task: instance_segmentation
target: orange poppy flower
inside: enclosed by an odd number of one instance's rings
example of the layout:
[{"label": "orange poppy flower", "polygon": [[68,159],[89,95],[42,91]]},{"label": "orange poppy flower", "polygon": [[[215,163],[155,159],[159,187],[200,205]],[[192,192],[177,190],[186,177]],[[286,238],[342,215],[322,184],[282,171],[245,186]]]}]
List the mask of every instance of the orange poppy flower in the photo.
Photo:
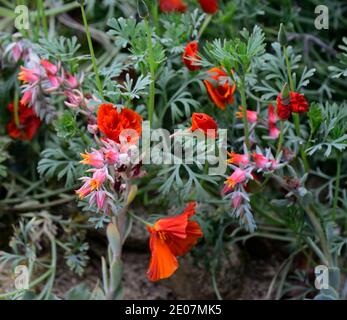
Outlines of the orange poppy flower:
[{"label": "orange poppy flower", "polygon": [[231,104],[234,100],[233,95],[236,89],[236,84],[229,85],[229,81],[225,72],[220,69],[215,67],[208,71],[210,78],[214,80],[215,84],[208,80],[204,80],[204,83],[211,99],[220,109],[225,110],[227,104]]},{"label": "orange poppy flower", "polygon": [[207,137],[216,138],[217,134],[218,127],[214,119],[212,118],[208,115],[204,113],[193,113],[192,116],[192,124],[191,131],[193,132],[198,129],[202,130]]},{"label": "orange poppy flower", "polygon": [[204,11],[205,12],[211,14],[213,14],[217,12],[218,8],[218,0],[199,0],[200,5]]},{"label": "orange poppy flower", "polygon": [[190,221],[190,217],[194,215],[196,203],[191,201],[186,207],[183,213],[177,216],[159,219],[153,226],[149,226],[148,229],[151,234],[150,239],[151,260],[147,274],[149,280],[156,281],[170,277],[177,269],[179,264],[178,263],[177,256],[182,256],[191,250],[191,249],[203,235],[200,225],[195,221]]},{"label": "orange poppy flower", "polygon": [[202,67],[201,66],[196,64],[196,62],[200,60],[200,57],[198,55],[198,44],[196,41],[192,41],[188,43],[183,54],[182,59],[184,63],[189,70],[194,71],[198,70]]},{"label": "orange poppy flower", "polygon": [[112,104],[101,104],[99,108],[97,117],[98,127],[101,132],[108,138],[117,142],[117,143],[121,143],[119,137],[123,130],[130,129],[135,130],[137,134],[137,137],[128,137],[128,142],[134,141],[135,143],[141,134],[142,130],[142,117],[136,112],[132,110],[127,108],[123,108],[120,113]]},{"label": "orange poppy flower", "polygon": [[177,11],[183,13],[186,11],[187,7],[187,5],[181,0],[160,0],[160,10],[163,12],[170,12]]}]

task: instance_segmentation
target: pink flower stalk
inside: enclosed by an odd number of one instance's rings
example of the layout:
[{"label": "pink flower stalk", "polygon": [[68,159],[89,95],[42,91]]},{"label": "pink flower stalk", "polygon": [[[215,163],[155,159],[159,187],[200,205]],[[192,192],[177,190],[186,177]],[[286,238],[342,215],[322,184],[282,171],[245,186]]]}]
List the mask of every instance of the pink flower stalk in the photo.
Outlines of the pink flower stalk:
[{"label": "pink flower stalk", "polygon": [[104,153],[106,162],[110,165],[113,165],[117,163],[119,159],[119,152],[115,150],[111,149],[105,149]]},{"label": "pink flower stalk", "polygon": [[271,104],[269,104],[268,107],[268,124],[269,126],[276,125],[277,119],[276,112],[275,114],[274,106]]},{"label": "pink flower stalk", "polygon": [[92,178],[86,177],[85,177],[81,179],[85,181],[81,188],[75,191],[77,195],[78,195],[81,200],[89,195],[92,191],[91,184],[90,185],[91,179]]},{"label": "pink flower stalk", "polygon": [[272,139],[276,139],[279,137],[280,131],[276,126],[277,118],[274,108],[275,107],[271,104],[269,104],[268,107],[268,121],[269,135]]},{"label": "pink flower stalk", "polygon": [[93,166],[94,167],[98,168],[102,168],[104,165],[104,160],[105,162],[104,156],[102,152],[94,149],[91,150],[94,150],[90,153],[86,152],[85,154],[80,153],[83,159],[80,163]]},{"label": "pink flower stalk", "polygon": [[236,168],[232,175],[230,175],[224,183],[226,185],[223,190],[224,193],[227,193],[233,190],[237,184],[243,183],[247,178],[247,176],[246,171],[239,168]]},{"label": "pink flower stalk", "polygon": [[280,134],[280,130],[276,127],[278,126],[269,126],[269,135],[272,139],[276,139],[278,138]]},{"label": "pink flower stalk", "polygon": [[19,42],[15,43],[15,44],[12,49],[12,55],[15,62],[18,62],[20,59],[22,55],[23,51],[22,45]]},{"label": "pink flower stalk", "polygon": [[65,85],[72,89],[76,89],[79,85],[78,81],[76,76],[72,76],[70,73],[66,72],[64,74],[64,81]]},{"label": "pink flower stalk", "polygon": [[105,181],[107,176],[106,174],[106,170],[104,168],[102,169],[98,169],[94,170],[93,176],[89,183],[92,191],[95,190],[99,190]]},{"label": "pink flower stalk", "polygon": [[[247,110],[246,114],[247,120],[249,123],[253,123],[257,122],[258,117],[258,113],[255,111]],[[243,108],[241,105],[239,108],[240,111],[236,112],[236,117],[240,119],[243,119]]]},{"label": "pink flower stalk", "polygon": [[239,208],[242,202],[242,193],[238,191],[237,191],[233,193],[232,198],[232,206],[234,209]]},{"label": "pink flower stalk", "polygon": [[60,85],[59,78],[53,75],[48,75],[48,78],[51,85],[51,88],[48,89],[51,91],[57,89]]},{"label": "pink flower stalk", "polygon": [[274,159],[271,159],[269,160],[271,164],[270,168],[271,170],[275,170],[277,169],[279,165],[278,161]]},{"label": "pink flower stalk", "polygon": [[238,166],[241,165],[245,166],[249,164],[249,156],[246,154],[237,154],[233,152],[228,153],[229,157],[230,157],[227,162],[230,164],[233,164]]},{"label": "pink flower stalk", "polygon": [[106,200],[106,195],[105,191],[101,191],[103,190],[99,191],[96,191],[95,193],[95,197],[98,208],[101,210],[104,208],[105,198]]},{"label": "pink flower stalk", "polygon": [[21,103],[26,106],[30,104],[32,97],[32,91],[28,90],[29,91],[25,91],[20,101],[20,103]]},{"label": "pink flower stalk", "polygon": [[97,124],[88,124],[87,129],[89,133],[93,134],[97,134],[98,132],[98,128]]},{"label": "pink flower stalk", "polygon": [[68,101],[65,101],[64,104],[69,107],[73,108],[77,108],[82,105],[83,101],[84,103],[84,98],[81,92],[77,90],[71,90],[73,91],[67,90],[65,90],[64,93],[67,98]]},{"label": "pink flower stalk", "polygon": [[21,66],[20,68],[21,70],[18,75],[18,80],[22,81],[25,83],[33,83],[39,80],[40,78],[40,72],[39,68],[35,68],[31,69]]},{"label": "pink flower stalk", "polygon": [[256,167],[262,169],[269,168],[271,161],[267,158],[264,155],[253,152],[252,156],[255,162]]},{"label": "pink flower stalk", "polygon": [[113,165],[120,161],[120,153],[118,145],[113,141],[108,139],[104,139],[103,142],[105,146],[102,150],[103,150],[105,159],[106,161],[109,165]]},{"label": "pink flower stalk", "polygon": [[47,74],[47,75],[51,76],[55,76],[56,75],[58,71],[58,67],[51,63],[47,60],[42,59],[40,62],[43,67],[45,70]]}]

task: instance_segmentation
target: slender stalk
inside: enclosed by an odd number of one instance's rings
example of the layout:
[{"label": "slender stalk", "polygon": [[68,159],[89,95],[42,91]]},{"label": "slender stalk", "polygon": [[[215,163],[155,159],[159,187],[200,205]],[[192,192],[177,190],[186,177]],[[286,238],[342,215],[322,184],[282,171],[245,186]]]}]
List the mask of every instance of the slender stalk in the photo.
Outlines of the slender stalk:
[{"label": "slender stalk", "polygon": [[319,221],[312,210],[309,206],[302,203],[301,204],[302,206],[305,210],[318,236],[322,250],[326,259],[324,259],[323,263],[329,262],[328,263],[328,267],[332,267],[333,266],[332,257],[330,253],[328,244],[326,236],[322,227]]},{"label": "slender stalk", "polygon": [[15,89],[14,104],[14,121],[16,125],[16,126],[18,129],[20,125],[18,109],[19,105],[19,96],[17,88]]},{"label": "slender stalk", "polygon": [[128,214],[132,217],[139,221],[143,224],[147,226],[150,226],[151,224],[145,220],[135,214],[130,211],[129,212]]},{"label": "slender stalk", "polygon": [[158,34],[160,34],[160,29],[159,18],[158,7],[159,7],[156,1],[153,1],[151,8],[152,17],[153,19],[157,35]]},{"label": "slender stalk", "polygon": [[337,166],[336,173],[335,190],[333,202],[333,218],[334,222],[336,220],[337,210],[338,200],[340,184],[341,169],[342,157],[341,153],[339,152],[337,156]]},{"label": "slender stalk", "polygon": [[37,3],[39,15],[41,19],[44,32],[46,38],[48,38],[48,26],[46,17],[45,12],[44,3],[43,5],[43,0],[37,0]]},{"label": "slender stalk", "polygon": [[[54,16],[70,11],[79,7],[80,5],[77,1],[73,1],[73,2],[57,7],[45,10],[45,16],[47,17]],[[41,15],[39,13],[39,12],[40,11],[36,11],[30,14],[34,17]]]},{"label": "slender stalk", "polygon": [[77,130],[80,136],[84,143],[87,147],[90,145],[90,142],[85,134],[78,128],[77,129],[79,130]]},{"label": "slender stalk", "polygon": [[206,16],[204,21],[199,31],[198,36],[197,38],[200,39],[200,37],[201,37],[208,26],[212,19],[212,15],[210,14]]},{"label": "slender stalk", "polygon": [[46,292],[45,298],[48,299],[49,299],[53,288],[53,286],[55,279],[56,268],[57,260],[57,251],[55,239],[52,235],[51,239],[51,251],[52,257],[50,271],[51,269],[51,276],[49,280]]},{"label": "slender stalk", "polygon": [[250,148],[249,131],[248,123],[247,118],[247,103],[245,89],[245,77],[244,74],[241,78],[241,83],[240,90],[242,107],[243,116],[244,132],[245,138],[245,142],[247,149],[248,152],[250,152]]},{"label": "slender stalk", "polygon": [[215,271],[213,269],[212,274],[212,282],[213,288],[218,300],[223,300],[223,299],[218,288],[218,285],[216,279]]},{"label": "slender stalk", "polygon": [[285,46],[283,46],[283,51],[286,63],[287,68],[287,72],[288,78],[290,89],[292,91],[294,91],[294,83],[292,78],[292,74],[291,67],[288,56],[287,51]]},{"label": "slender stalk", "polygon": [[[283,51],[286,63],[288,78],[290,89],[290,91],[294,92],[295,90],[294,83],[292,77],[291,65],[290,64],[286,48],[287,47],[283,46]],[[294,120],[294,123],[296,134],[300,139],[301,136],[300,123],[300,119],[298,114],[297,113],[293,113],[292,115]],[[309,166],[306,155],[305,151],[300,143],[299,148],[300,153],[304,164],[305,170],[308,171],[309,170]]]},{"label": "slender stalk", "polygon": [[152,39],[149,25],[147,17],[145,17],[144,20],[146,30],[147,34],[148,50],[148,60],[150,71],[150,77],[151,81],[149,89],[149,93],[148,108],[147,106],[148,111],[149,121],[152,126],[152,124],[155,101],[155,66],[153,50]]},{"label": "slender stalk", "polygon": [[281,128],[280,129],[280,133],[278,143],[276,155],[276,158],[280,153],[282,148],[284,137],[284,121],[281,121],[280,124]]},{"label": "slender stalk", "polygon": [[101,82],[97,65],[93,46],[91,36],[89,30],[86,14],[84,8],[84,2],[83,0],[80,2],[80,6],[83,20],[88,44],[92,62],[93,68],[95,74],[96,80],[96,84],[100,95],[103,99],[103,88]]}]

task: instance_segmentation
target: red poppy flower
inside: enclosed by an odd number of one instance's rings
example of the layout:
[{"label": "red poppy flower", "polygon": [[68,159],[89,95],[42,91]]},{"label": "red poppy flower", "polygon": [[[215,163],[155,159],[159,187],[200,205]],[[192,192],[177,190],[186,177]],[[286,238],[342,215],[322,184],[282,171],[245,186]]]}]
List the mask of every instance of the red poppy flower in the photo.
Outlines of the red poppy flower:
[{"label": "red poppy flower", "polygon": [[26,140],[30,141],[34,136],[39,128],[41,124],[40,120],[36,115],[33,109],[34,108],[30,108],[19,102],[18,106],[18,110],[19,126],[16,125],[14,113],[14,106],[12,103],[8,105],[8,109],[12,114],[11,121],[7,125],[7,130],[9,136],[15,139],[19,139],[24,141]]},{"label": "red poppy flower", "polygon": [[176,257],[184,255],[191,250],[191,249],[203,235],[200,225],[195,221],[191,221],[190,219],[195,213],[196,202],[192,202],[188,204],[183,213],[177,216],[159,219],[153,226],[149,226],[148,229],[151,234],[150,239],[151,260],[147,274],[149,280],[154,281],[170,277],[177,269],[179,264]]},{"label": "red poppy flower", "polygon": [[204,80],[204,83],[211,99],[220,109],[225,110],[227,104],[231,104],[234,100],[233,95],[236,89],[236,84],[229,85],[229,81],[226,73],[220,69],[215,67],[208,71],[210,78],[214,80],[214,83],[208,80]]},{"label": "red poppy flower", "polygon": [[281,92],[277,97],[277,110],[276,108],[277,114],[280,120],[286,120],[290,118],[291,112],[290,99],[282,99],[281,94]]},{"label": "red poppy flower", "polygon": [[170,12],[177,11],[183,13],[186,11],[187,7],[187,5],[181,0],[160,0],[160,10],[163,12]]},{"label": "red poppy flower", "polygon": [[196,64],[196,62],[200,60],[200,57],[198,55],[198,43],[195,41],[193,41],[188,43],[183,54],[182,59],[187,68],[192,71],[195,71],[201,68],[201,66]]},{"label": "red poppy flower", "polygon": [[218,127],[214,119],[212,118],[208,115],[204,113],[193,113],[192,116],[192,124],[191,131],[193,132],[198,129],[202,130],[206,136],[210,137],[211,138],[216,138],[217,134]]},{"label": "red poppy flower", "polygon": [[199,0],[199,2],[202,8],[206,13],[213,14],[217,12],[218,10],[218,0]]},{"label": "red poppy flower", "polygon": [[290,92],[290,97],[291,111],[297,113],[305,113],[308,111],[309,107],[309,106],[303,95],[299,93],[294,92]]},{"label": "red poppy flower", "polygon": [[142,117],[136,112],[132,110],[127,108],[123,108],[120,113],[112,104],[101,104],[99,108],[97,117],[98,125],[99,130],[108,138],[117,142],[117,143],[121,143],[119,137],[123,130],[127,129],[131,129],[136,131],[138,137],[132,137],[131,141],[128,138],[128,142],[132,142],[136,142],[141,134],[142,130]]}]

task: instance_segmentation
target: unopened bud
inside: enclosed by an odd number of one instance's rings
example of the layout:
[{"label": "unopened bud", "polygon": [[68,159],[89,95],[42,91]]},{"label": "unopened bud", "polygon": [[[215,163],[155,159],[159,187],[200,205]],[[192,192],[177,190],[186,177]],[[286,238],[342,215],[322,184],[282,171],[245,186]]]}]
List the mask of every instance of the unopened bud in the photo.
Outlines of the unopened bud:
[{"label": "unopened bud", "polygon": [[279,42],[281,46],[285,46],[287,45],[287,41],[288,41],[287,37],[283,23],[281,23],[280,26],[278,34],[278,42]]}]

